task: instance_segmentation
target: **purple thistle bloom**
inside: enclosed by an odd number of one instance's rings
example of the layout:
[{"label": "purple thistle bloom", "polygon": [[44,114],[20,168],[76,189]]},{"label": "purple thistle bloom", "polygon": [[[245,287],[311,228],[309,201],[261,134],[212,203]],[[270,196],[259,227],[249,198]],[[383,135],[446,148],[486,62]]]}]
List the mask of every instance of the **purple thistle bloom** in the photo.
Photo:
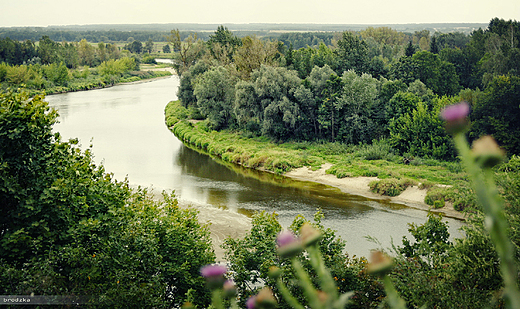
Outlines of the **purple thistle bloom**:
[{"label": "purple thistle bloom", "polygon": [[248,299],[246,302],[246,308],[249,309],[254,309],[256,305],[256,297],[258,296],[254,295],[249,298]]},{"label": "purple thistle bloom", "polygon": [[441,112],[441,118],[449,122],[457,121],[460,120],[464,119],[468,116],[470,109],[470,105],[466,102],[462,102],[457,104],[448,106],[444,108]]},{"label": "purple thistle bloom", "polygon": [[291,231],[286,231],[279,233],[277,238],[278,252],[280,256],[285,257],[289,257],[297,255],[303,250],[303,247],[300,239],[295,236]]},{"label": "purple thistle bloom", "polygon": [[278,247],[284,247],[288,245],[290,245],[298,241],[298,240],[294,234],[290,231],[286,231],[282,232],[278,235],[277,240]]},{"label": "purple thistle bloom", "polygon": [[220,265],[207,265],[203,267],[202,267],[200,271],[201,275],[206,278],[210,278],[219,277],[223,276],[227,271],[227,267]]}]

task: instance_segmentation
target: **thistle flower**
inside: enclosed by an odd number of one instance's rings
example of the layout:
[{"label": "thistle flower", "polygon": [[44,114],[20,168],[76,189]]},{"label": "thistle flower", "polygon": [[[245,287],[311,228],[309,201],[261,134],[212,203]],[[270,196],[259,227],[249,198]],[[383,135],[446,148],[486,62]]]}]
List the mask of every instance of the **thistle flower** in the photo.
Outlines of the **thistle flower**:
[{"label": "thistle flower", "polygon": [[320,240],[322,236],[320,232],[311,225],[311,224],[307,222],[302,225],[302,226],[300,230],[301,239],[304,246],[307,247],[312,245],[316,243]]},{"label": "thistle flower", "polygon": [[248,298],[248,300],[246,302],[246,308],[249,309],[255,309],[256,307],[256,299],[257,295],[255,295]]},{"label": "thistle flower", "polygon": [[446,121],[446,130],[450,133],[454,134],[455,133],[459,133],[465,131],[467,128],[469,123],[467,117],[470,111],[470,107],[468,103],[463,101],[457,104],[451,105],[446,107],[441,110],[440,117]]},{"label": "thistle flower", "polygon": [[499,163],[503,160],[505,156],[505,152],[500,148],[493,137],[489,136],[482,136],[482,137],[473,142],[472,149],[473,154],[477,163],[483,167],[492,167]]},{"label": "thistle flower", "polygon": [[271,289],[266,287],[263,287],[255,298],[255,307],[268,309],[275,308],[277,304],[277,302],[275,298]]},{"label": "thistle flower", "polygon": [[235,297],[237,294],[235,283],[231,280],[226,280],[223,285],[223,289],[224,297],[231,298],[231,297]]},{"label": "thistle flower", "polygon": [[386,274],[391,270],[393,266],[393,262],[392,259],[385,254],[380,251],[373,251],[371,254],[371,260],[370,264],[368,264],[367,268],[367,272],[371,273],[378,276],[382,276]]},{"label": "thistle flower", "polygon": [[200,271],[201,275],[205,278],[209,288],[212,289],[222,288],[223,285],[225,280],[224,275],[227,271],[226,267],[222,265],[207,265],[203,267],[202,267]]},{"label": "thistle flower", "polygon": [[301,242],[291,231],[286,231],[280,233],[277,238],[278,254],[283,257],[290,257],[295,256],[300,253],[303,249]]}]

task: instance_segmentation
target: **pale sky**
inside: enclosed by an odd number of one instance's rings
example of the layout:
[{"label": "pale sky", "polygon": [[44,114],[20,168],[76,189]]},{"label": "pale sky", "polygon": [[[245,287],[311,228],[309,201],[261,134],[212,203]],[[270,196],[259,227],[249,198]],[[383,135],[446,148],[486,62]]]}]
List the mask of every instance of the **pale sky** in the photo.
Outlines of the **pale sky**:
[{"label": "pale sky", "polygon": [[196,23],[222,24],[227,23],[319,23],[342,24],[388,24],[461,22],[466,23],[488,23],[493,17],[520,20],[520,0],[393,0],[324,0],[320,1],[304,0],[255,0],[251,1],[243,0],[73,0],[0,0],[0,27],[99,24]]}]

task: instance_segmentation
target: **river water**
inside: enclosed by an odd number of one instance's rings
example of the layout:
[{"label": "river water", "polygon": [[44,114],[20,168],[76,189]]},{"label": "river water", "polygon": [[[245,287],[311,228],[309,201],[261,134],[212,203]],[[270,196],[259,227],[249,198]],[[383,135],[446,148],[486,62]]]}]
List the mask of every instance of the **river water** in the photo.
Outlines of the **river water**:
[{"label": "river water", "polygon": [[[155,192],[174,191],[180,204],[226,209],[243,215],[244,220],[256,211],[276,212],[283,226],[288,226],[296,215],[301,214],[310,219],[319,207],[325,215],[323,224],[335,230],[347,243],[347,252],[351,255],[368,256],[370,250],[381,247],[366,239],[366,235],[377,239],[385,249],[393,242],[397,245],[401,244],[402,236],[412,237],[407,231],[409,223],[421,224],[426,221],[426,212],[391,203],[345,194],[338,189],[319,184],[297,181],[288,178],[226,165],[183,145],[164,125],[164,107],[170,100],[175,100],[179,81],[177,75],[168,78],[142,83],[116,86],[110,88],[80,92],[51,95],[45,99],[60,112],[59,123],[53,128],[65,138],[78,138],[84,149],[92,143],[96,163],[103,163],[107,171],[113,173],[116,179],[122,180],[127,176],[131,185],[153,188]],[[447,218],[451,235],[460,236],[461,221]]]}]

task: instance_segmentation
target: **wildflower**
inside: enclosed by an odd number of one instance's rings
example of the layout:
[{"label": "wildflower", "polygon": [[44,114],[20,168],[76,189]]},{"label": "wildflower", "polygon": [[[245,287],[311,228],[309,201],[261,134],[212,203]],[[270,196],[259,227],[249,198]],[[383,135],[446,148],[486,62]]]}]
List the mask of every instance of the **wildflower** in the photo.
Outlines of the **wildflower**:
[{"label": "wildflower", "polygon": [[393,265],[393,263],[390,257],[389,257],[385,254],[379,251],[373,251],[371,254],[371,262],[367,267],[367,271],[372,274],[381,276],[387,274],[391,269]]},{"label": "wildflower", "polygon": [[206,281],[210,289],[214,289],[221,288],[223,285],[225,280],[224,275],[227,271],[227,267],[220,265],[207,265],[203,267],[202,267],[200,271],[201,275],[206,278]]},{"label": "wildflower", "polygon": [[483,136],[472,143],[472,151],[475,157],[476,162],[480,164],[483,167],[492,167],[499,163],[503,160],[505,156],[505,152],[500,148],[493,137],[489,136]]},{"label": "wildflower", "polygon": [[249,298],[248,299],[246,302],[246,308],[249,309],[255,309],[256,307],[256,297],[258,296],[254,295]]},{"label": "wildflower", "polygon": [[302,225],[302,226],[300,230],[300,233],[303,245],[307,247],[312,245],[316,243],[320,240],[322,236],[320,232],[311,225],[311,224],[307,222]]},{"label": "wildflower", "polygon": [[277,302],[275,298],[271,289],[266,287],[263,287],[258,294],[255,299],[255,307],[268,309],[275,308],[277,304]]},{"label": "wildflower", "polygon": [[283,257],[290,257],[295,256],[300,253],[303,249],[301,242],[291,231],[286,231],[280,233],[277,238],[278,250],[279,255]]},{"label": "wildflower", "polygon": [[269,266],[269,270],[268,274],[271,278],[275,279],[279,278],[282,274],[282,270],[279,268],[275,266],[271,266],[270,268]]},{"label": "wildflower", "polygon": [[448,132],[453,133],[459,133],[465,131],[468,126],[468,121],[467,117],[470,111],[470,105],[466,102],[462,102],[457,104],[448,106],[441,110],[440,117],[446,121],[446,128]]},{"label": "wildflower", "polygon": [[237,293],[235,284],[232,280],[228,280],[224,282],[223,287],[224,297],[231,298],[231,297],[235,297]]},{"label": "wildflower", "polygon": [[207,265],[203,267],[202,267],[200,271],[202,276],[206,278],[209,278],[222,276],[227,272],[227,268],[225,266],[219,265]]}]

